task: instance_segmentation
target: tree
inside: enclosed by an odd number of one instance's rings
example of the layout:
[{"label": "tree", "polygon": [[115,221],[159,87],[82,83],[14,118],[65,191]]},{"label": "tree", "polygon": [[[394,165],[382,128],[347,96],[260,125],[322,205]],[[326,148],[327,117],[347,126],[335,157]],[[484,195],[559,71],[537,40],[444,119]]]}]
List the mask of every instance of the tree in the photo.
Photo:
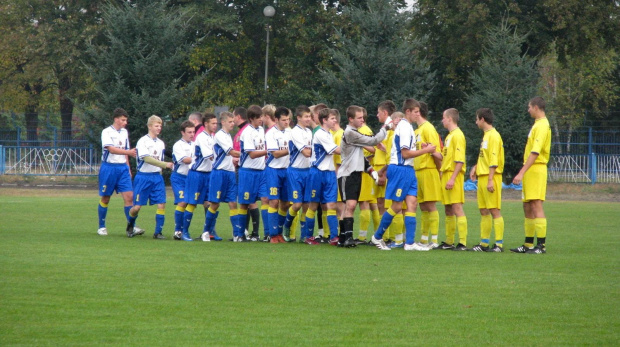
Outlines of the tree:
[{"label": "tree", "polygon": [[[165,120],[172,117],[184,98],[184,89],[193,90],[193,84],[200,82],[202,75],[194,76],[191,80],[182,82],[184,78],[184,69],[192,43],[187,13],[175,7],[169,7],[166,1],[131,3],[125,2],[118,6],[112,4],[105,7],[103,13],[105,32],[103,43],[89,46],[89,56],[88,67],[100,97],[93,110],[86,115],[100,128],[109,125],[111,112],[118,107],[123,107],[128,111],[130,118],[128,128],[133,144],[146,130],[146,119],[153,114],[161,115]],[[172,131],[166,126],[164,130]]]},{"label": "tree", "polygon": [[378,103],[387,99],[394,100],[397,104],[406,98],[414,97],[423,100],[428,97],[434,85],[434,75],[425,59],[425,42],[423,38],[416,38],[406,31],[407,24],[410,19],[409,13],[401,11],[401,3],[394,1],[369,0],[367,9],[359,7],[345,7],[343,13],[354,26],[346,30],[337,30],[337,44],[328,50],[332,58],[332,68],[321,71],[328,92],[324,97],[332,104],[341,109],[353,104],[364,107],[371,113],[375,111]]},{"label": "tree", "polygon": [[525,40],[524,36],[518,35],[514,27],[509,26],[505,20],[499,26],[488,31],[486,41],[478,69],[472,73],[473,91],[468,97],[464,105],[465,112],[460,123],[465,132],[468,142],[467,151],[469,164],[473,165],[476,161],[482,136],[481,132],[475,125],[475,113],[477,109],[485,107],[493,110],[495,117],[494,126],[502,136],[504,142],[505,158],[504,179],[509,182],[522,166],[523,154],[528,132],[531,125],[530,116],[527,111],[527,103],[535,94],[537,89],[538,75],[533,58],[521,53],[521,48]]}]

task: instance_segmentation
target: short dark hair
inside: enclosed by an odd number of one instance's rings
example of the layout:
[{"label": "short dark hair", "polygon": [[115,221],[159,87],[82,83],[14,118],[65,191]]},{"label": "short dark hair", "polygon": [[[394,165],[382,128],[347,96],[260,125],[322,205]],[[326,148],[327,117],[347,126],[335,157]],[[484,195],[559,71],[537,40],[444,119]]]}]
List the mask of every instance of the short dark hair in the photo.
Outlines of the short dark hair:
[{"label": "short dark hair", "polygon": [[408,99],[407,99],[403,102],[403,106],[402,109],[403,113],[406,113],[407,110],[412,110],[415,108],[420,108],[420,103],[416,100],[412,98]]},{"label": "short dark hair", "polygon": [[341,117],[340,113],[338,109],[330,109],[330,114],[331,114],[335,116],[338,123],[340,123]]},{"label": "short dark hair", "polygon": [[354,119],[356,115],[357,112],[362,112],[363,114],[363,110],[360,106],[352,105],[348,107],[346,111],[347,119]]},{"label": "short dark hair", "polygon": [[123,116],[128,117],[128,115],[126,111],[122,108],[118,107],[120,108],[116,108],[113,112],[113,118],[115,119]]},{"label": "short dark hair", "polygon": [[180,131],[185,132],[187,128],[191,128],[193,129],[195,128],[194,123],[188,120],[187,120],[183,122],[182,122],[180,126]]},{"label": "short dark hair", "polygon": [[261,117],[263,112],[261,107],[257,105],[252,105],[248,108],[247,113],[247,120],[252,120]]},{"label": "short dark hair", "polygon": [[396,111],[396,106],[392,100],[387,100],[382,102],[378,105],[378,107],[379,109],[384,110],[388,112],[388,115],[390,115]]},{"label": "short dark hair", "polygon": [[301,105],[297,106],[295,113],[296,118],[299,117],[304,113],[311,113],[311,111],[309,107],[304,105]]},{"label": "short dark hair", "polygon": [[213,113],[205,113],[202,118],[202,124],[208,123],[211,119],[216,118],[215,114]]},{"label": "short dark hair", "polygon": [[287,108],[281,106],[276,109],[274,114],[275,118],[279,120],[282,116],[290,116],[290,110]]},{"label": "short dark hair", "polygon": [[533,106],[537,106],[541,111],[545,111],[546,104],[545,100],[541,97],[540,96],[536,96],[529,101],[529,104]]},{"label": "short dark hair", "polygon": [[476,117],[479,119],[484,119],[485,122],[491,125],[493,124],[494,116],[493,111],[489,108],[481,108],[476,111]]},{"label": "short dark hair", "polygon": [[327,109],[329,107],[326,104],[322,103],[321,103],[314,106],[313,111],[318,113],[319,114],[323,109]]},{"label": "short dark hair", "polygon": [[233,115],[237,115],[241,117],[242,120],[246,121],[248,120],[247,115],[247,110],[243,107],[236,107],[233,111]]},{"label": "short dark hair", "polygon": [[429,111],[428,106],[425,102],[421,101],[419,102],[420,106],[420,114],[423,118],[428,119],[428,115]]},{"label": "short dark hair", "polygon": [[454,123],[457,124],[458,124],[459,120],[459,111],[455,108],[450,108],[444,111],[447,117],[451,118]]},{"label": "short dark hair", "polygon": [[324,108],[319,111],[318,118],[320,124],[322,125],[324,122],[324,121],[328,119],[330,115],[330,111],[332,111],[328,108]]}]

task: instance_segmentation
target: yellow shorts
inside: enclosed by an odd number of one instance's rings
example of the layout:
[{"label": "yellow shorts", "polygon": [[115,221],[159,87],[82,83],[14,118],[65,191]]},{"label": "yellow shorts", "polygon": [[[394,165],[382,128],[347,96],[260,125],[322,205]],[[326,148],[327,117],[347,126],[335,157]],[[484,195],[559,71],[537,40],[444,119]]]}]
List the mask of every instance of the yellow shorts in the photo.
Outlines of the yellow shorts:
[{"label": "yellow shorts", "polygon": [[429,201],[442,201],[441,183],[438,170],[434,169],[423,169],[419,171],[416,171],[416,175],[418,182],[418,195],[417,197],[418,203],[421,203]]},{"label": "yellow shorts", "polygon": [[367,201],[371,203],[376,203],[376,194],[377,186],[373,178],[367,173],[363,172],[362,175],[362,182],[360,195],[358,201],[362,202]]},{"label": "yellow shorts", "polygon": [[545,200],[547,183],[547,165],[543,164],[534,164],[528,169],[524,175],[522,183],[523,187],[522,192],[522,202],[528,202],[532,200]]},{"label": "yellow shorts", "polygon": [[488,175],[478,176],[478,184],[477,195],[478,205],[479,209],[501,209],[502,178],[502,174],[495,174],[493,179],[495,190],[493,193],[489,192],[486,187],[487,187],[489,177]]},{"label": "yellow shorts", "polygon": [[464,174],[460,173],[456,176],[453,188],[450,190],[445,189],[446,185],[453,173],[452,171],[447,171],[442,174],[441,178],[442,198],[442,203],[445,205],[451,205],[457,203],[464,204]]}]

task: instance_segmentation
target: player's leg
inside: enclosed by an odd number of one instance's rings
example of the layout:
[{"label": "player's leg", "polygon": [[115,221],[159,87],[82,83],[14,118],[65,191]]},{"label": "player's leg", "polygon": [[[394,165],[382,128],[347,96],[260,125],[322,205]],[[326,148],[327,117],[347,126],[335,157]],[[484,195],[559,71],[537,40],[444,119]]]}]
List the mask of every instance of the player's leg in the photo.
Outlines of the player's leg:
[{"label": "player's leg", "polygon": [[162,175],[153,175],[149,177],[151,177],[152,183],[152,187],[149,199],[152,204],[157,204],[157,207],[155,219],[155,230],[153,236],[154,239],[165,239],[162,233],[165,222],[166,189],[164,181]]},{"label": "player's leg", "polygon": [[467,219],[464,213],[463,207],[463,203],[453,203],[452,206],[452,210],[456,218],[456,224],[459,238],[459,242],[454,249],[457,250],[466,250],[468,230]]}]

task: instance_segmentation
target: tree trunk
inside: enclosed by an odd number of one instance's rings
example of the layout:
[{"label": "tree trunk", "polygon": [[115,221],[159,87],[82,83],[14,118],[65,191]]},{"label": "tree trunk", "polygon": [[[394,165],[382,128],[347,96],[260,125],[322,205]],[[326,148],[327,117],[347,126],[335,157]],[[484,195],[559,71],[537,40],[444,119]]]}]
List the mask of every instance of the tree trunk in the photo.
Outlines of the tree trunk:
[{"label": "tree trunk", "polygon": [[38,144],[38,114],[39,96],[43,89],[42,84],[37,82],[32,85],[28,83],[24,85],[24,89],[29,93],[29,99],[25,109],[26,128],[27,134],[27,141],[32,141],[28,144],[35,146],[39,145]]},{"label": "tree trunk", "polygon": [[[59,84],[58,88],[60,109],[61,117],[61,141],[72,141],[72,120],[73,114],[74,104],[71,99],[67,98],[67,92],[71,86],[71,82],[69,77],[65,76],[59,79]],[[69,142],[64,142],[64,144],[71,145]]]}]

